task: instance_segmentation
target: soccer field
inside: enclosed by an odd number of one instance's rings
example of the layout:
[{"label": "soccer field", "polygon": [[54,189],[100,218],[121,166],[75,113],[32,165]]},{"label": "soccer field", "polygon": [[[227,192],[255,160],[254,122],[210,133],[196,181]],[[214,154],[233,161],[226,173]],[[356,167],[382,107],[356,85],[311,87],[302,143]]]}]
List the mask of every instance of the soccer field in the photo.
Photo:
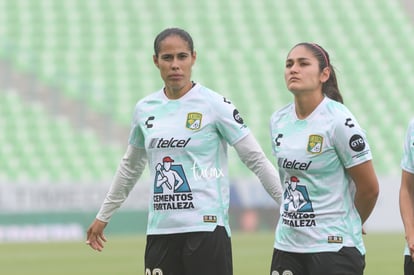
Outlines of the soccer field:
[{"label": "soccer field", "polygon": [[[101,274],[122,275],[143,274],[143,257],[145,241],[145,235],[135,236],[108,236],[108,241],[104,251],[100,253],[93,251],[82,242],[46,243],[0,243],[0,274],[11,275],[55,275],[78,274]],[[254,275],[269,274],[269,269],[272,252],[273,232],[251,234],[234,233],[232,238],[233,246],[234,275]],[[371,233],[364,237],[367,249],[366,264],[365,275],[395,275],[402,274],[403,252],[404,240],[403,234],[385,234]]]}]

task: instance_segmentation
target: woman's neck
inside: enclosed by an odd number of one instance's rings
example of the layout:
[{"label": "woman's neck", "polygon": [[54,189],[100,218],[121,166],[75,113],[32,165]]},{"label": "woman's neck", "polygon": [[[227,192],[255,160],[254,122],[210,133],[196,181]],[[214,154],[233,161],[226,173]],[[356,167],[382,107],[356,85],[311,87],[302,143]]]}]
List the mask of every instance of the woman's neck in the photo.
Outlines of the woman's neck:
[{"label": "woman's neck", "polygon": [[164,94],[170,99],[178,99],[182,97],[183,96],[195,86],[195,83],[193,82],[189,82],[189,83],[182,87],[177,89],[178,88],[174,89],[174,87],[167,87],[167,85],[164,89]]},{"label": "woman's neck", "polygon": [[316,108],[319,104],[323,101],[324,97],[322,93],[318,93],[317,95],[313,94],[309,94],[295,95],[295,106],[296,114],[299,119],[306,119]]}]

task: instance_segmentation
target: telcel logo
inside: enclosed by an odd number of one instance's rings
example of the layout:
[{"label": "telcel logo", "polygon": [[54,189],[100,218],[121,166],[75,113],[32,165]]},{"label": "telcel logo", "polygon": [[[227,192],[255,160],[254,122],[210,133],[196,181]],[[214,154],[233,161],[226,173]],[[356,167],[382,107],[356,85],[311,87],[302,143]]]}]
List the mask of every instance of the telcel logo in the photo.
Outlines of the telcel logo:
[{"label": "telcel logo", "polygon": [[311,165],[312,161],[306,162],[300,162],[296,160],[291,161],[287,159],[280,159],[279,162],[279,166],[285,168],[297,170],[301,170],[305,171],[308,170],[309,166]]},{"label": "telcel logo", "polygon": [[192,138],[184,139],[176,139],[172,137],[173,138],[168,139],[160,138],[154,138],[150,141],[149,148],[184,148],[188,144],[191,139]]}]

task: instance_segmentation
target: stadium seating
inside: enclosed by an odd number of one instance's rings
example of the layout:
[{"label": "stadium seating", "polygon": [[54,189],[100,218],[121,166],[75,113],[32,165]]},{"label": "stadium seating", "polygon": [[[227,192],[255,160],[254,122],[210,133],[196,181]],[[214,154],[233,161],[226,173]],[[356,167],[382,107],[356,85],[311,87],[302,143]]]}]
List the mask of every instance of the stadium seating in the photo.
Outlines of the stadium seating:
[{"label": "stadium seating", "polygon": [[[25,74],[30,73],[47,86],[54,87],[61,97],[83,101],[94,112],[111,118],[121,125],[129,125],[134,104],[138,99],[162,86],[159,73],[152,63],[154,36],[165,27],[176,26],[185,28],[193,35],[198,56],[193,79],[229,97],[238,107],[249,126],[259,139],[267,154],[271,157],[268,124],[271,113],[291,101],[292,97],[285,87],[283,78],[284,60],[289,50],[294,44],[304,41],[317,42],[327,49],[336,68],[340,85],[346,104],[354,113],[367,132],[373,152],[378,172],[382,174],[398,173],[403,135],[410,117],[414,116],[414,99],[410,94],[414,87],[413,64],[414,29],[399,1],[375,0],[324,1],[320,0],[298,1],[248,0],[232,1],[211,0],[207,1],[144,1],[110,0],[93,1],[73,0],[53,1],[49,0],[13,1],[0,0],[0,60],[10,62],[14,70]],[[73,127],[70,117],[52,115],[40,104],[21,99],[19,94],[29,92],[10,89],[0,93],[2,139],[0,180],[15,181],[31,179],[52,181],[102,179],[111,177],[124,148],[126,139],[104,142],[98,138],[93,125],[86,129]],[[234,177],[248,173],[232,151],[230,152],[231,168]]]},{"label": "stadium seating", "polygon": [[53,117],[42,109],[41,105],[22,102],[17,93],[12,90],[0,92],[0,118],[1,144],[0,149],[1,157],[0,163],[1,169],[0,182],[45,181],[56,182],[56,180],[72,180],[97,182],[112,176],[122,152],[118,146],[105,145],[91,132],[80,131],[73,128],[64,117]]}]

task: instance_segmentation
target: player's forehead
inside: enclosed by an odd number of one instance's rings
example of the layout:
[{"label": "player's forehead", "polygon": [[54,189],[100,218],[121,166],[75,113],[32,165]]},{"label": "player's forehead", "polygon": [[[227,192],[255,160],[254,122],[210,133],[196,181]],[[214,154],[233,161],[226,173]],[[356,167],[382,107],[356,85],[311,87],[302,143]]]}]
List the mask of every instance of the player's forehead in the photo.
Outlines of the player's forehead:
[{"label": "player's forehead", "polygon": [[316,58],[313,54],[313,52],[303,45],[299,45],[295,47],[288,53],[287,60],[307,60],[316,59]]},{"label": "player's forehead", "polygon": [[191,51],[188,42],[186,41],[178,35],[170,35],[163,39],[160,43],[159,54],[172,54],[187,53],[187,54],[191,53]]}]

